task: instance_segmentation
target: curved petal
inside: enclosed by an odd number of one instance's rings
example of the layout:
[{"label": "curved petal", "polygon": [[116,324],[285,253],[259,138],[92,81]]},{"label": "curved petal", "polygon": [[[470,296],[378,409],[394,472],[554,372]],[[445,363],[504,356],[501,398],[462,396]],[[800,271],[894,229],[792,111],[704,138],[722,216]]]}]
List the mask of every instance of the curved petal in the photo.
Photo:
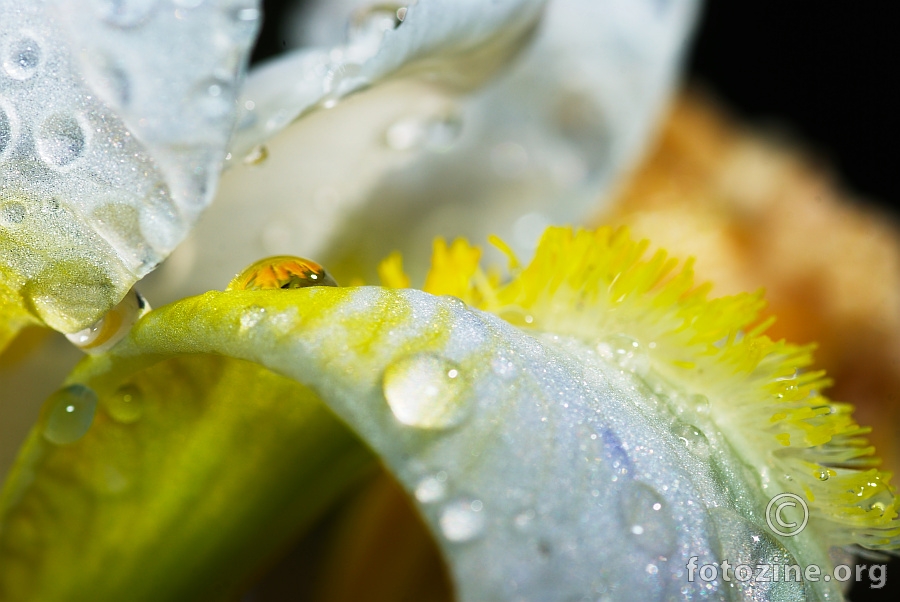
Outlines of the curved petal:
[{"label": "curved petal", "polygon": [[[750,596],[773,600],[839,596],[831,583],[730,584],[689,579],[688,566],[695,555],[700,565],[735,558],[750,564],[769,563],[830,566],[827,553],[809,530],[791,539],[769,535],[763,513],[767,501],[754,474],[700,410],[679,415],[640,373],[623,370],[600,351],[574,338],[524,332],[494,316],[471,309],[457,299],[408,290],[317,288],[293,290],[213,292],[149,313],[110,355],[88,359],[67,382],[98,397],[104,410],[66,454],[45,439],[55,440],[49,419],[34,433],[4,494],[3,542],[5,579],[12,573],[24,583],[38,582],[29,567],[66,571],[39,543],[43,533],[75,538],[72,513],[45,513],[36,524],[34,510],[54,487],[92,490],[82,482],[102,478],[103,473],[55,468],[65,455],[77,462],[82,450],[112,445],[105,415],[125,384],[137,378],[135,394],[167,387],[169,358],[195,366],[195,356],[223,355],[261,364],[308,386],[373,448],[414,498],[447,557],[461,600],[567,600],[600,595],[656,600],[696,596],[725,599],[734,585]],[[142,535],[154,515],[131,508],[129,546],[144,559],[159,535]],[[179,495],[191,470],[172,463],[164,470],[176,483],[155,493],[164,500]],[[203,391],[222,392],[244,386],[229,380],[204,384]],[[191,497],[201,515],[209,499]],[[95,453],[115,463],[121,454]],[[30,563],[10,564],[12,557],[29,557]],[[77,570],[92,574],[89,566],[79,562]],[[256,398],[242,394],[240,406]]]},{"label": "curved petal", "polygon": [[[300,17],[309,24],[299,43],[326,47],[302,51],[251,74],[245,94],[257,116],[250,116],[232,168],[224,175],[220,195],[192,238],[153,283],[156,297],[166,301],[211,289],[230,278],[227,266],[246,264],[260,255],[292,253],[322,258],[343,282],[355,276],[375,279],[375,259],[395,249],[405,250],[412,275],[424,275],[428,260],[413,250],[427,247],[434,235],[463,235],[480,241],[492,233],[502,234],[518,252],[528,252],[547,223],[577,221],[630,164],[652,132],[658,113],[670,94],[698,2],[552,0],[544,9],[532,35],[526,39],[536,2],[504,24],[466,9],[485,6],[483,2],[421,2],[409,7],[402,25],[383,34],[383,43],[373,57],[348,71],[350,46],[339,45],[333,58],[330,45],[339,44],[347,23],[386,15],[366,11],[359,2],[317,3]],[[277,130],[305,109],[326,107],[302,118],[239,161],[266,133],[258,129],[270,121]],[[518,53],[503,70],[471,92],[460,71],[479,81],[518,49]],[[392,78],[338,102],[338,97],[391,72]],[[404,69],[389,72],[401,59],[410,61]],[[340,75],[337,96],[331,95],[335,75]],[[255,97],[279,99],[277,107]],[[498,29],[487,38],[487,26]],[[515,3],[490,3],[501,8]],[[468,25],[484,20],[480,29]]]},{"label": "curved petal", "polygon": [[236,114],[235,99],[248,51],[255,36],[260,13],[258,0],[178,1],[171,5],[149,0],[118,2],[107,0],[1,0],[0,5],[0,187],[0,275],[5,285],[21,294],[26,307],[53,328],[70,333],[88,326],[123,297],[132,284],[162,261],[182,239],[212,197]]},{"label": "curved petal", "polygon": [[128,378],[98,400],[93,391],[71,384],[50,398],[1,498],[4,518],[0,524],[0,600],[218,600],[240,588],[353,483],[376,468],[373,456],[316,398],[308,388],[250,363],[215,356],[193,356],[160,362]]}]

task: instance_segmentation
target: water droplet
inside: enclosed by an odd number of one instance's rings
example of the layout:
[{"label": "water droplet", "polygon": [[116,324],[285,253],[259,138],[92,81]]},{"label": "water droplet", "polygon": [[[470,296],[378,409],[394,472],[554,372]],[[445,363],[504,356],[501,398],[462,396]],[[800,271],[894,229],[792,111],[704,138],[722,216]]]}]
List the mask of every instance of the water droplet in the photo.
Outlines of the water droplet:
[{"label": "water droplet", "polygon": [[431,503],[439,501],[443,499],[447,492],[447,474],[443,470],[433,475],[427,476],[419,481],[415,489],[415,496],[418,501],[422,503]]},{"label": "water droplet", "polygon": [[652,486],[639,482],[629,482],[624,485],[620,493],[620,506],[626,528],[638,546],[651,554],[666,556],[673,551],[677,542],[677,533],[671,512],[664,498]]},{"label": "water droplet", "polygon": [[406,357],[390,365],[385,372],[383,382],[384,395],[393,414],[402,424],[428,429],[444,429],[460,424],[470,413],[470,398],[466,379],[457,365],[450,361],[431,354],[419,354]]},{"label": "water droplet", "polygon": [[232,111],[236,109],[235,90],[230,81],[218,78],[212,78],[198,84],[196,94],[198,107],[203,117],[210,121],[218,121],[230,115]]},{"label": "water droplet", "polygon": [[91,326],[75,333],[66,335],[69,341],[87,353],[94,354],[105,352],[110,349],[128,334],[137,320],[149,311],[149,306],[143,298],[135,289],[131,289],[119,303],[98,321]]},{"label": "water droplet", "polygon": [[4,205],[0,209],[0,224],[9,227],[20,225],[24,220],[27,212],[25,207],[23,204],[16,202],[11,202]]},{"label": "water droplet", "polygon": [[710,411],[710,400],[705,396],[700,394],[690,395],[689,401],[695,412],[700,415],[707,415]]},{"label": "water droplet", "polygon": [[130,384],[126,384],[121,387],[110,397],[106,407],[107,413],[115,420],[120,423],[127,424],[131,424],[137,422],[143,414],[144,409],[143,396],[140,390],[137,386]]},{"label": "water droplet", "polygon": [[262,307],[253,305],[249,307],[242,312],[240,318],[240,325],[242,330],[247,330],[256,327],[262,320],[265,317],[266,309]]},{"label": "water droplet", "polygon": [[644,376],[649,370],[650,364],[648,356],[637,340],[622,333],[608,337],[598,344],[597,349],[601,356],[614,362],[623,370]]},{"label": "water droplet", "polygon": [[68,165],[82,155],[87,143],[85,131],[77,118],[73,115],[61,114],[55,114],[44,121],[37,136],[36,144],[38,152],[44,162],[57,167]]},{"label": "water droplet", "polygon": [[268,148],[264,145],[257,145],[243,158],[242,162],[246,165],[260,165],[268,158],[269,154]]},{"label": "water droplet", "polygon": [[11,122],[4,107],[0,104],[0,158],[2,158],[4,151],[11,146],[13,135]]},{"label": "water droplet", "polygon": [[672,432],[690,452],[701,458],[708,458],[710,454],[710,445],[708,439],[700,429],[693,425],[679,421],[672,427]]},{"label": "water droplet", "polygon": [[186,226],[182,223],[180,213],[171,196],[168,186],[160,182],[148,192],[141,207],[139,220],[141,234],[148,243],[157,251],[162,254],[167,254],[180,242]]},{"label": "water droplet", "polygon": [[150,15],[157,5],[157,0],[97,0],[96,4],[98,9],[100,18],[108,24],[123,28],[134,27],[143,23]]},{"label": "water droplet", "polygon": [[474,500],[467,498],[462,498],[451,502],[442,508],[439,519],[441,531],[446,539],[455,542],[461,542],[470,541],[480,536],[484,531],[486,520],[480,500]]},{"label": "water droplet", "polygon": [[819,480],[824,481],[828,480],[831,475],[829,469],[822,468],[817,471],[816,475]]},{"label": "water droplet", "polygon": [[285,290],[324,286],[337,287],[338,285],[324,267],[311,260],[294,256],[273,256],[256,262],[247,267],[229,283],[227,290],[272,290],[281,289]]},{"label": "water droplet", "polygon": [[76,384],[65,387],[53,394],[45,404],[49,411],[43,434],[44,438],[48,441],[57,445],[64,445],[76,442],[86,434],[92,424],[97,402],[97,395],[92,389],[80,384]]},{"label": "water droplet", "polygon": [[14,41],[7,47],[3,60],[3,65],[4,69],[9,76],[17,80],[24,80],[33,76],[37,71],[40,65],[42,58],[42,53],[41,48],[37,41],[29,37],[25,37]]}]

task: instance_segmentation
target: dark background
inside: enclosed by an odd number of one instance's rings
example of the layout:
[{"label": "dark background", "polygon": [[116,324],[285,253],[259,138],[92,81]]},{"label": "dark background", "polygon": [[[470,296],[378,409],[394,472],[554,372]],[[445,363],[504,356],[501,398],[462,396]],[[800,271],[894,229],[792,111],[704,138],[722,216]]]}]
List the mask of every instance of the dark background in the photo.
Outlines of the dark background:
[{"label": "dark background", "polygon": [[[897,213],[900,206],[900,180],[893,169],[896,160],[895,142],[900,134],[900,87],[896,86],[900,38],[896,32],[898,24],[886,11],[887,3],[856,4],[774,0],[735,1],[707,0],[688,60],[689,79],[701,85],[747,122],[784,129],[834,169],[846,187],[862,195],[865,200]],[[285,44],[278,27],[285,0],[265,0],[266,20],[253,60],[258,60],[279,53]],[[871,591],[866,583],[856,585],[849,596],[856,601],[900,599],[900,561],[892,561],[887,572],[887,587]]]}]

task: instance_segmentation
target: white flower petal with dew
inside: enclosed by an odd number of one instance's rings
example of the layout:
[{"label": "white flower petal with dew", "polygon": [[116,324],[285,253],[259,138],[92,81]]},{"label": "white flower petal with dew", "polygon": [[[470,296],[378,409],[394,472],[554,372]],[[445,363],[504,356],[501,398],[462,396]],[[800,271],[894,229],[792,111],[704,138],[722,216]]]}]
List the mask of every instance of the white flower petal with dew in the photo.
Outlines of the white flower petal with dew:
[{"label": "white flower petal with dew", "polygon": [[0,208],[0,279],[23,296],[26,304],[50,326],[69,333],[86,327],[122,298],[131,285],[161,262],[183,238],[212,197],[236,114],[236,98],[246,60],[257,30],[260,13],[258,0],[212,0],[208,2],[146,0],[124,2],[79,0],[0,0]]},{"label": "white flower petal with dew", "polygon": [[[243,98],[245,113],[235,139],[234,166],[225,173],[219,197],[192,237],[155,279],[151,300],[156,303],[216,287],[232,275],[228,272],[263,255],[289,253],[318,257],[337,272],[374,274],[374,261],[396,248],[406,252],[412,274],[423,274],[427,260],[411,250],[425,248],[436,234],[484,239],[488,233],[498,233],[524,254],[547,223],[579,221],[640,153],[672,88],[698,3],[690,0],[676,2],[552,0],[538,13],[539,3],[521,2],[522,12],[508,11],[509,22],[491,19],[516,2],[491,3],[493,12],[485,11],[483,2],[445,2],[422,0],[408,7],[403,22],[393,21],[389,9],[372,13],[362,2],[314,3],[296,18],[307,25],[298,33],[299,50],[251,72]],[[340,38],[348,24],[366,23],[368,18],[377,22],[364,37]],[[269,134],[265,127],[280,128],[300,115],[285,131],[256,148]],[[488,80],[484,78],[508,60],[508,68]]]},{"label": "white flower petal with dew", "polygon": [[[730,599],[732,585],[751,600],[839,599],[835,583],[709,583],[686,572],[692,556],[702,565],[726,559],[748,564],[771,563],[827,566],[830,560],[811,529],[794,538],[774,538],[765,528],[765,493],[710,417],[697,413],[680,413],[640,374],[628,371],[582,341],[545,334],[527,333],[490,314],[469,308],[456,298],[374,288],[338,289],[325,287],[263,295],[250,291],[205,294],[152,312],[110,356],[83,364],[67,382],[82,382],[106,400],[127,375],[171,356],[218,353],[258,363],[307,385],[373,449],[413,497],[448,560],[460,600],[576,600],[608,596],[612,599],[669,600],[679,598]],[[694,446],[684,443],[692,428]]]}]

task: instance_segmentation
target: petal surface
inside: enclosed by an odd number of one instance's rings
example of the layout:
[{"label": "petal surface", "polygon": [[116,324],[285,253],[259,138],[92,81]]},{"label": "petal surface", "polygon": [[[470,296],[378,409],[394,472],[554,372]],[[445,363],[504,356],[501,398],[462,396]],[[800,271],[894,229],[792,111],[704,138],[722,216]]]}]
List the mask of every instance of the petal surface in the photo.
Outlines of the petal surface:
[{"label": "petal surface", "polygon": [[257,0],[164,1],[150,0],[37,0],[26,2],[3,0],[0,4],[0,212],[0,276],[5,286],[19,293],[27,309],[55,329],[71,333],[89,325],[121,299],[134,282],[152,270],[181,241],[213,195],[237,111],[236,98],[248,52],[255,37],[260,14]]},{"label": "petal surface", "polygon": [[[492,233],[501,234],[519,253],[528,254],[546,224],[580,220],[640,153],[674,84],[696,9],[697,2],[592,2],[584,0],[556,0],[547,3],[493,2],[485,13],[482,2],[438,2],[422,0],[408,9],[401,23],[384,7],[359,2],[311,3],[297,16],[295,42],[301,49],[251,73],[244,97],[254,109],[243,116],[232,166],[225,174],[218,199],[190,241],[156,279],[154,292],[162,302],[209,290],[232,276],[225,266],[245,264],[266,254],[298,254],[321,258],[344,283],[354,277],[375,278],[375,259],[401,249],[413,277],[424,275],[428,260],[414,250],[426,248],[436,234],[482,240]],[[351,57],[353,47],[376,50],[365,62]],[[285,131],[269,139],[265,124]],[[370,32],[354,44],[359,29]]]},{"label": "petal surface", "polygon": [[[733,586],[752,600],[837,599],[838,592],[830,583],[776,583],[764,588],[688,579],[687,566],[694,555],[702,565],[733,557],[752,565],[764,562],[828,566],[828,555],[809,531],[792,538],[775,537],[765,528],[765,501],[754,472],[701,412],[679,414],[644,378],[603,357],[603,352],[574,338],[525,332],[492,315],[470,308],[457,299],[407,290],[326,287],[294,290],[212,292],[150,313],[112,354],[86,360],[67,382],[94,392],[102,405],[128,381],[137,378],[139,387],[169,380],[148,374],[167,365],[165,358],[223,355],[259,364],[306,385],[368,444],[404,485],[439,540],[462,600],[567,600],[600,595],[658,600],[689,596],[728,600]],[[28,533],[30,503],[56,481],[72,477],[71,470],[54,474],[36,450],[51,447],[38,431],[4,492],[4,546],[31,533],[70,532],[70,518],[62,512]],[[107,431],[100,422],[87,429],[69,457],[78,458],[77,446],[101,445]],[[198,390],[220,392],[236,384],[205,383]],[[157,496],[181,496],[179,484],[159,491]],[[133,536],[128,545],[145,546],[148,540]],[[75,479],[100,479],[92,469]],[[29,485],[27,470],[37,473]]]}]

